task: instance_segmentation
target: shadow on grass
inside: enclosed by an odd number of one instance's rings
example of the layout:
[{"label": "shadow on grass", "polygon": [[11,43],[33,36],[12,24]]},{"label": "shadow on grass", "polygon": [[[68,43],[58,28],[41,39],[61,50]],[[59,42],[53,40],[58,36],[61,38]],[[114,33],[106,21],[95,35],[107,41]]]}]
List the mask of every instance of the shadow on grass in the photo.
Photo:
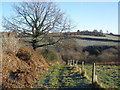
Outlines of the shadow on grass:
[{"label": "shadow on grass", "polygon": [[[59,77],[60,80],[59,81],[61,83],[61,86],[59,86],[59,89],[63,89],[64,88],[64,89],[67,88],[67,89],[70,89],[71,88],[72,89],[72,88],[79,88],[82,89],[83,88],[83,89],[86,88],[86,89],[88,88],[92,90],[94,89],[94,86],[90,82],[86,80],[86,78],[83,77],[79,72],[75,72],[75,73],[74,72],[73,73],[71,72],[73,70],[73,67],[69,67],[68,65],[67,67],[63,67],[63,71],[61,72]],[[62,82],[64,78],[67,78],[70,79],[74,81],[74,86],[68,86],[69,87],[65,86],[65,84],[67,81],[66,82]],[[64,73],[66,71],[68,72],[67,75],[64,75]],[[68,83],[71,83],[71,82],[68,82]],[[68,80],[69,81],[69,80]]]}]

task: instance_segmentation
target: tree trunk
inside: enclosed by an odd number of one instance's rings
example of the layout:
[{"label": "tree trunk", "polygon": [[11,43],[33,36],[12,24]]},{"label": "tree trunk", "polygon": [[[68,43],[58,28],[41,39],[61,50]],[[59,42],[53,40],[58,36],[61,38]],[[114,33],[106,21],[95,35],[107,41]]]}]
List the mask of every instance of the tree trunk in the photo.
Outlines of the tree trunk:
[{"label": "tree trunk", "polygon": [[32,46],[35,51],[37,47],[36,42],[37,44],[37,37],[34,37],[32,40]]}]

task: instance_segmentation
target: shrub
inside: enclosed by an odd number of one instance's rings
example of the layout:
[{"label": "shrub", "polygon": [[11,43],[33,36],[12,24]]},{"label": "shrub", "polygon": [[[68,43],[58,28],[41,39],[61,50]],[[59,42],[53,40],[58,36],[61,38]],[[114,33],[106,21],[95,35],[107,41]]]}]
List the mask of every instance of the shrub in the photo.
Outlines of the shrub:
[{"label": "shrub", "polygon": [[78,44],[74,39],[65,39],[61,44],[60,49],[61,47],[61,52],[60,53],[63,60],[66,61],[72,59],[79,60],[83,60],[86,56],[87,55],[84,51],[83,53],[83,47],[82,47],[79,45]]},{"label": "shrub", "polygon": [[41,52],[41,53],[46,60],[49,61],[54,61],[58,59],[57,56],[57,55],[54,51],[46,49],[43,49]]},{"label": "shrub", "polygon": [[94,55],[90,55],[85,59],[85,63],[92,64],[93,62],[97,62],[98,60],[96,56]]},{"label": "shrub", "polygon": [[99,62],[115,62],[119,61],[118,54],[119,53],[117,49],[109,48],[111,49],[107,49],[102,52],[102,54],[98,56],[98,58]]}]

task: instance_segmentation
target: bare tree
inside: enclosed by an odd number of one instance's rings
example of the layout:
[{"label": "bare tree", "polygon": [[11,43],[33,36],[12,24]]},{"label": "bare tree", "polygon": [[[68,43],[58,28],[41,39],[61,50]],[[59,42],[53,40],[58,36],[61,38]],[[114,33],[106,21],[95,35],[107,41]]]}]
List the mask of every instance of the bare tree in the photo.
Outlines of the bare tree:
[{"label": "bare tree", "polygon": [[23,32],[27,34],[31,34],[32,36],[32,41],[31,39],[32,46],[34,50],[38,47],[40,47],[48,45],[52,45],[58,42],[61,38],[57,39],[52,41],[50,43],[48,39],[48,42],[41,45],[38,44],[38,42],[46,38],[50,37],[49,39],[54,35],[48,33],[53,32],[61,33],[61,32],[66,30],[70,30],[71,26],[70,20],[66,17],[64,13],[58,8],[54,2],[22,2],[20,3],[13,6],[13,7],[15,10],[15,16],[9,20],[5,18],[4,19],[3,27],[8,30],[16,30],[18,32]]},{"label": "bare tree", "polygon": [[103,30],[98,31],[101,33],[103,33]]}]

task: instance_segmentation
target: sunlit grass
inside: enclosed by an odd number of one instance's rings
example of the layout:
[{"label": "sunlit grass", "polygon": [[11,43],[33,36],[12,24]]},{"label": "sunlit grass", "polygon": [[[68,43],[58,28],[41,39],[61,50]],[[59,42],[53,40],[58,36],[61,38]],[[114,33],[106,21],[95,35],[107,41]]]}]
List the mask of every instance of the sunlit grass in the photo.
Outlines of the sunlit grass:
[{"label": "sunlit grass", "polygon": [[79,70],[78,72],[73,72],[75,71],[75,67],[66,66],[54,65],[56,66],[51,66],[49,70],[46,74],[40,74],[41,76],[45,76],[44,77],[39,79],[39,80],[36,81],[37,85],[36,83],[36,87],[43,88],[79,88],[77,87],[83,88],[88,87],[88,88],[92,87],[89,85],[91,84],[87,79],[83,78],[84,77],[80,74]]},{"label": "sunlit grass", "polygon": [[[119,88],[120,90],[120,84],[119,81],[120,83],[118,76],[119,76],[118,69],[119,67],[120,69],[120,66],[116,66],[104,65],[97,65],[96,68],[96,74],[98,77],[98,81],[103,84],[106,88]],[[85,69],[87,73],[87,74],[89,77],[89,79],[90,77],[92,82],[92,65],[85,65]],[[80,65],[79,67],[81,67]]]}]

